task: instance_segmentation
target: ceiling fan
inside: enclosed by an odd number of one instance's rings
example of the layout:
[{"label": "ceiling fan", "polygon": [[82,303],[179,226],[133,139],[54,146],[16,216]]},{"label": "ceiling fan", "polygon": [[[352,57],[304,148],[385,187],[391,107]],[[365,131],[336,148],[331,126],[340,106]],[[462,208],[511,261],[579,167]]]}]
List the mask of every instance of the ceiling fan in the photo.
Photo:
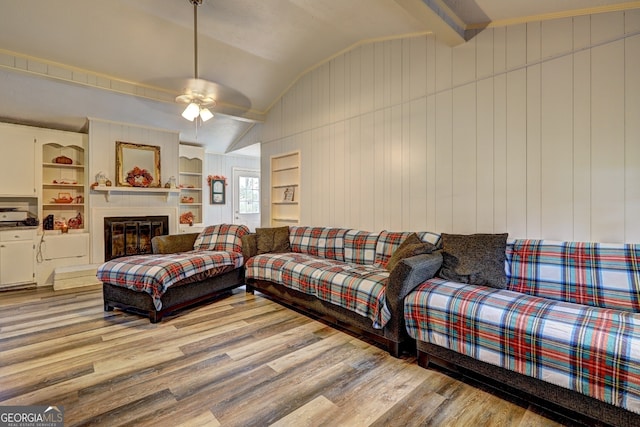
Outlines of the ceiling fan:
[{"label": "ceiling fan", "polygon": [[182,113],[182,116],[189,121],[194,121],[198,116],[204,122],[210,119],[214,116],[210,109],[216,105],[215,92],[216,84],[199,78],[198,67],[198,43],[197,20],[197,11],[203,0],[187,0],[193,5],[194,21],[194,78],[189,80],[187,86],[184,90],[184,93],[176,97],[176,102],[187,104],[187,106]]}]

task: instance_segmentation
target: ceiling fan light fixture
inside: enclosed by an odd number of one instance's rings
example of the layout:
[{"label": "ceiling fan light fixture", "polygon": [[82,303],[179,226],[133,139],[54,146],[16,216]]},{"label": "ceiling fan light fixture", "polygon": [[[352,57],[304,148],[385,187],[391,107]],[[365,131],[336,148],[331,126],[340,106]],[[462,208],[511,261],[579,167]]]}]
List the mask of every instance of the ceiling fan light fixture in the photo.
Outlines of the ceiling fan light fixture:
[{"label": "ceiling fan light fixture", "polygon": [[176,102],[188,104],[184,111],[182,112],[182,116],[189,121],[194,121],[199,115],[203,123],[214,116],[208,107],[212,107],[216,105],[214,97],[205,90],[199,90],[203,83],[209,83],[198,78],[198,54],[197,31],[197,8],[201,5],[203,0],[188,0],[193,5],[194,19],[194,78],[191,83],[197,85],[199,89],[185,88],[183,94],[176,97]]},{"label": "ceiling fan light fixture", "polygon": [[200,112],[200,106],[194,102],[191,102],[185,109],[182,114],[182,116],[186,119],[190,121],[192,121],[197,117]]},{"label": "ceiling fan light fixture", "polygon": [[208,108],[204,107],[200,109],[200,116],[203,122],[204,122],[214,117],[214,115]]}]

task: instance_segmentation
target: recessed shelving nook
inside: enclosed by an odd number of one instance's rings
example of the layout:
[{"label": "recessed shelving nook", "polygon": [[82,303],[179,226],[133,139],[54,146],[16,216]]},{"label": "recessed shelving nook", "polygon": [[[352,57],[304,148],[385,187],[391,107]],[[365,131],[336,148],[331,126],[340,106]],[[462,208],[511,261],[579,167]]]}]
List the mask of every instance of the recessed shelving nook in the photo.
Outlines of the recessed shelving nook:
[{"label": "recessed shelving nook", "polygon": [[[201,227],[204,221],[203,202],[203,192],[204,148],[181,144],[179,148],[179,187],[180,191],[179,200],[179,228],[181,232],[194,232],[199,230],[192,227]],[[192,214],[192,223],[187,222]]]},{"label": "recessed shelving nook", "polygon": [[300,151],[271,156],[271,226],[297,225],[300,221]]},{"label": "recessed shelving nook", "polygon": [[86,184],[86,138],[81,134],[59,134],[54,138],[40,139],[42,156],[41,203],[41,210],[39,217],[44,221],[46,217],[52,214],[56,222],[56,229],[59,229],[59,224],[64,223],[70,232],[84,232],[86,225],[86,214],[85,203],[87,199]]}]

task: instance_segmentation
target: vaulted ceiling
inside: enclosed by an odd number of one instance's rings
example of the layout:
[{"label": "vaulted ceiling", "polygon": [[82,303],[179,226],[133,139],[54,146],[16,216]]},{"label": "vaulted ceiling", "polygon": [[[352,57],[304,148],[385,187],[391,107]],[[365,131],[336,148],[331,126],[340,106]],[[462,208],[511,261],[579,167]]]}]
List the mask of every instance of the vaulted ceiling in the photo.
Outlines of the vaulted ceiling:
[{"label": "vaulted ceiling", "polygon": [[178,131],[182,141],[200,144],[215,152],[228,152],[253,141],[241,138],[256,124],[264,120],[271,106],[305,72],[350,47],[369,41],[430,32],[449,45],[463,43],[466,36],[489,25],[503,25],[518,22],[640,6],[638,1],[606,0],[223,0],[204,0],[198,11],[199,77],[217,83],[216,117],[198,127],[179,116],[184,106],[173,101],[184,89],[185,81],[194,76],[194,44],[193,7],[188,0],[48,0],[44,1],[0,1],[0,120],[78,131],[85,129],[87,116],[97,118]]}]

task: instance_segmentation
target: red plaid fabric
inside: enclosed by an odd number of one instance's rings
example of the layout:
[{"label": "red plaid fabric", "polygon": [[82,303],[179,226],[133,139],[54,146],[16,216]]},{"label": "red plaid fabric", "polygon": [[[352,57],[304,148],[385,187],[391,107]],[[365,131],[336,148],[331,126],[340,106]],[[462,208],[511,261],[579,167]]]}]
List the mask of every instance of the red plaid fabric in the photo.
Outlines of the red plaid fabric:
[{"label": "red plaid fabric", "polygon": [[345,246],[344,251],[345,262],[366,265],[370,265],[374,264],[376,255],[376,247],[379,235],[379,234],[365,231],[349,230],[344,237]]},{"label": "red plaid fabric", "polygon": [[386,305],[385,290],[389,274],[386,270],[371,266],[349,264],[335,260],[326,259],[307,254],[294,253],[284,254],[264,254],[253,257],[247,261],[245,275],[246,279],[258,279],[271,281],[319,298],[355,312],[372,320],[373,327],[382,328],[389,321],[391,314]]},{"label": "red plaid fabric", "polygon": [[405,298],[404,309],[407,332],[415,339],[435,344],[486,362],[567,388],[640,414],[640,314],[547,299],[511,291],[480,286],[466,285],[434,278],[421,285]]},{"label": "red plaid fabric", "polygon": [[612,244],[576,242],[558,242],[539,240],[515,240],[512,245],[507,246],[506,258],[510,261],[508,272],[509,280],[508,289],[531,295],[592,306],[640,312],[640,244]]},{"label": "red plaid fabric", "polygon": [[[381,232],[378,238],[376,246],[376,254],[375,265],[382,268],[386,268],[389,260],[395,251],[412,232],[391,232],[386,230]],[[415,232],[418,237],[423,241],[437,245],[440,238],[439,234],[428,232]]]},{"label": "red plaid fabric", "polygon": [[235,252],[242,252],[241,237],[250,233],[249,229],[244,225],[224,224],[219,224],[207,227],[199,234],[194,243],[194,250],[224,251]]},{"label": "red plaid fabric", "polygon": [[97,277],[101,282],[110,284],[148,293],[152,297],[156,310],[161,310],[162,306],[161,298],[168,288],[181,280],[212,269],[232,265],[239,268],[243,265],[243,254],[236,252],[196,251],[184,252],[185,253],[140,255],[117,258],[103,264],[98,268]]},{"label": "red plaid fabric", "polygon": [[292,251],[295,252],[317,256],[324,258],[344,261],[344,237],[348,230],[339,228],[317,227],[294,226],[290,228],[290,243]]}]

